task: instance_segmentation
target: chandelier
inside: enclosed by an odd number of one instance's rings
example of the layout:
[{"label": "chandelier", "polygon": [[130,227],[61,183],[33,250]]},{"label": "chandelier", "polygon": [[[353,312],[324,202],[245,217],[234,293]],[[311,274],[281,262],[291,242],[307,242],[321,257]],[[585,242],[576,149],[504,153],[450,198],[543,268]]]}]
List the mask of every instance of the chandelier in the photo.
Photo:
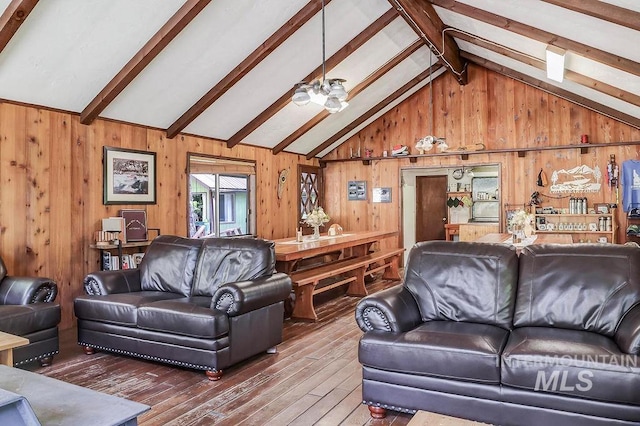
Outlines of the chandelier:
[{"label": "chandelier", "polygon": [[430,151],[436,145],[438,150],[441,152],[445,152],[449,147],[444,138],[433,136],[433,97],[432,82],[433,78],[432,73],[432,64],[431,57],[432,53],[430,50],[429,55],[429,107],[430,129],[430,134],[416,141],[416,149],[422,154],[426,151]]},{"label": "chandelier", "polygon": [[302,107],[310,102],[323,106],[329,113],[335,113],[340,111],[349,105],[346,101],[348,94],[343,85],[346,80],[338,78],[330,79],[326,79],[325,66],[326,68],[325,51],[325,7],[324,0],[322,0],[322,81],[318,80],[311,82],[301,82],[296,85],[292,99],[295,104]]}]

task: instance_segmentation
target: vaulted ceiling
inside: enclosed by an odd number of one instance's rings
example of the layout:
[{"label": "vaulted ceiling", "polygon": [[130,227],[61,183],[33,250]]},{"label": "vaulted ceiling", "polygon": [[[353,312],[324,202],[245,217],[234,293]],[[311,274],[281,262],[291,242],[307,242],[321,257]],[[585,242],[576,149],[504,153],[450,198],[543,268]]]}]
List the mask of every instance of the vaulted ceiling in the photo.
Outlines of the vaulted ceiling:
[{"label": "vaulted ceiling", "polygon": [[[226,141],[228,147],[245,144],[321,158],[352,135],[443,73],[451,73],[460,84],[466,84],[466,66],[471,62],[523,81],[640,129],[640,3],[636,0],[583,1],[579,0],[325,0],[326,78],[343,78],[349,94],[347,109],[331,115],[315,103],[299,107],[290,101],[296,83],[322,78],[322,0],[0,0],[0,99],[79,113],[82,123],[89,125],[98,117],[164,129],[170,138],[183,133]],[[545,53],[547,45],[566,50],[565,75],[562,84],[546,78]]]}]

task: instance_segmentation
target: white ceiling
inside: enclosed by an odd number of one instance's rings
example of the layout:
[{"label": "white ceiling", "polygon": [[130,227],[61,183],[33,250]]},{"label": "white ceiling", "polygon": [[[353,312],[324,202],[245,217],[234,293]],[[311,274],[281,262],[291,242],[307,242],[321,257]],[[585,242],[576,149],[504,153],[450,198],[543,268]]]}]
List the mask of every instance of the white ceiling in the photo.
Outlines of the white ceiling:
[{"label": "white ceiling", "polygon": [[[386,18],[388,23],[326,73],[328,78],[345,78],[347,91],[359,87],[359,92],[349,97],[349,108],[328,116],[296,137],[288,138],[323,110],[311,104],[301,108],[289,102],[251,130],[238,142],[272,149],[290,138],[284,151],[307,155],[328,139],[334,142],[312,154],[322,157],[359,130],[429,82],[424,73],[437,58],[424,46],[414,51],[373,82],[368,78],[418,41],[425,41],[398,11],[398,4],[432,5],[465,58],[487,61],[505,69],[508,74],[546,83],[546,89],[590,100],[589,108],[601,111],[640,128],[640,0],[616,0],[584,3],[623,8],[634,24],[617,23],[540,0],[433,0],[326,0],[326,56],[327,60],[377,20]],[[0,53],[0,99],[82,113],[106,86],[181,8],[194,4],[195,0],[40,0]],[[291,18],[321,4],[318,0],[212,0],[141,71],[121,92],[98,112],[101,117],[168,130],[204,96],[268,42],[271,37],[286,29]],[[322,31],[320,11],[296,27],[292,35],[269,51],[255,67],[249,69],[213,102],[182,124],[182,132],[228,141],[284,95],[289,96],[294,86],[322,64]],[[547,79],[540,65],[545,59],[546,33],[584,45],[585,50],[567,52],[566,79],[561,84]],[[527,34],[518,34],[511,25],[496,25],[514,21],[528,26]],[[0,10],[7,14],[19,0],[0,0]],[[423,79],[403,93],[398,90],[418,76]],[[584,52],[599,49],[609,55],[592,57]],[[482,22],[484,11],[496,20],[491,23]],[[442,67],[432,73],[432,79],[448,70]],[[9,28],[0,26],[0,41]],[[441,51],[441,41],[434,44]]]}]

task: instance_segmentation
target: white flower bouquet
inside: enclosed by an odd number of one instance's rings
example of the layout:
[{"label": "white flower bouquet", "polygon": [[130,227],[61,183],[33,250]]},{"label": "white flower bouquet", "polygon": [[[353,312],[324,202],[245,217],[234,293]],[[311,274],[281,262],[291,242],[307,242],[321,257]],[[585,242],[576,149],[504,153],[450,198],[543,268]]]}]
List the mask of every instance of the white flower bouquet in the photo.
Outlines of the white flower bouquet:
[{"label": "white flower bouquet", "polygon": [[534,220],[534,215],[527,212],[523,210],[517,210],[509,220],[509,228],[514,229],[521,229],[528,225],[533,226]]},{"label": "white flower bouquet", "polygon": [[325,213],[322,207],[317,207],[310,212],[303,216],[302,221],[306,226],[313,227],[324,226],[324,224],[330,221],[330,217]]}]

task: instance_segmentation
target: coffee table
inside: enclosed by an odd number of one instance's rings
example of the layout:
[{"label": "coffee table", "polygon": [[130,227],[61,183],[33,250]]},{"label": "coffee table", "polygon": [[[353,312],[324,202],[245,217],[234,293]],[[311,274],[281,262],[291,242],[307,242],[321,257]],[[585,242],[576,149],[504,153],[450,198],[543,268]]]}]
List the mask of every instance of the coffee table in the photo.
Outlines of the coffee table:
[{"label": "coffee table", "polygon": [[0,364],[8,366],[13,368],[13,349],[17,347],[23,346],[29,344],[29,340],[25,338],[7,333],[3,332],[0,332]]},{"label": "coffee table", "polygon": [[[8,403],[21,398],[28,403],[39,423],[31,421],[24,423],[30,425],[62,426],[73,425],[112,426],[118,425],[127,426],[137,425],[137,417],[149,410],[150,406],[85,388],[21,369],[0,365],[0,390],[8,391],[0,393],[0,402],[4,393]],[[5,411],[0,406],[0,424],[13,424],[2,420],[2,415],[6,415]],[[15,393],[13,400],[9,397]],[[26,405],[22,403],[23,410]]]},{"label": "coffee table", "polygon": [[488,424],[448,416],[419,410],[406,426],[482,426],[482,425],[486,426]]}]

